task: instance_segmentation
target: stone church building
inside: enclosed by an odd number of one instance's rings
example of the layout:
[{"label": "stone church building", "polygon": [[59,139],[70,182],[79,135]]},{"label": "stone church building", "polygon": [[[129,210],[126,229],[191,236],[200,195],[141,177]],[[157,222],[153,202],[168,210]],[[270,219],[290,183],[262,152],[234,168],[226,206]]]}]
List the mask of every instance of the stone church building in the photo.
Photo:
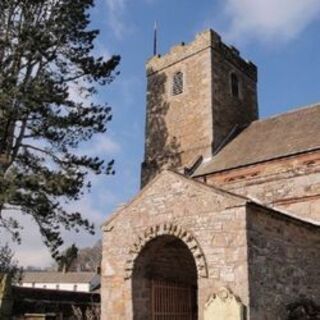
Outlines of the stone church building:
[{"label": "stone church building", "polygon": [[320,105],[313,105],[259,121],[257,98],[257,68],[253,63],[243,59],[237,49],[223,43],[219,35],[210,29],[197,35],[193,42],[173,47],[168,54],[151,58],[147,64],[147,101],[145,154],[141,177],[142,188],[135,198],[112,214],[103,226],[102,297],[102,320],[268,320],[287,319],[288,306],[305,298],[318,303],[320,299]]}]

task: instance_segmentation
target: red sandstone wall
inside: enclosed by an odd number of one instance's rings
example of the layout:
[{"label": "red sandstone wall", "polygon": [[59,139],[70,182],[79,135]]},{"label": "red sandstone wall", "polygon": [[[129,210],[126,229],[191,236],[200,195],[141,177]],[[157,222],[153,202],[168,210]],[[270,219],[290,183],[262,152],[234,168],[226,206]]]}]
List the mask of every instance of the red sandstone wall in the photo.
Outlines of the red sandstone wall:
[{"label": "red sandstone wall", "polygon": [[[281,159],[214,174],[206,176],[206,180],[209,185],[216,185],[239,194],[255,198],[264,203],[272,206],[292,212],[302,218],[309,219],[320,222],[320,152],[312,152],[304,154]],[[204,180],[200,177],[199,180]]]}]

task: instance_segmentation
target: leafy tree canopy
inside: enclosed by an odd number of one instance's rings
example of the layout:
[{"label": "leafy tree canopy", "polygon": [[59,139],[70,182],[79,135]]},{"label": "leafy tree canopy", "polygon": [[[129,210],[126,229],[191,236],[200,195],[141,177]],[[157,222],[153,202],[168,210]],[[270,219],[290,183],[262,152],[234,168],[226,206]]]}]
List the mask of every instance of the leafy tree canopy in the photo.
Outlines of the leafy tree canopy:
[{"label": "leafy tree canopy", "polygon": [[76,244],[72,244],[72,246],[71,246],[65,250],[63,254],[58,258],[58,271],[62,272],[60,271],[66,272],[70,271],[70,268],[73,263],[77,258],[78,254],[78,248],[74,245]]},{"label": "leafy tree canopy", "polygon": [[[108,105],[93,102],[92,97],[97,94],[97,88],[110,83],[117,74],[116,68],[120,60],[119,56],[112,56],[109,60],[93,55],[94,42],[100,31],[90,29],[90,11],[94,6],[94,0],[0,0],[0,227],[9,230],[15,240],[20,240],[19,218],[9,212],[19,212],[31,216],[39,228],[44,241],[55,258],[58,254],[58,250],[63,242],[60,231],[73,229],[77,230],[81,227],[93,233],[93,226],[77,212],[68,212],[65,208],[67,203],[78,200],[90,185],[87,177],[89,172],[96,174],[113,174],[113,161],[106,162],[99,158],[79,154],[76,150],[81,142],[88,141],[96,134],[105,132],[107,123],[111,120],[111,111]],[[76,99],[69,93],[75,87],[81,95],[82,100]]]},{"label": "leafy tree canopy", "polygon": [[21,280],[22,274],[22,268],[19,267],[17,262],[14,257],[14,253],[6,243],[5,245],[0,247],[0,274],[8,274],[12,278],[14,282],[18,282]]},{"label": "leafy tree canopy", "polygon": [[74,271],[86,271],[95,272],[99,271],[101,263],[102,257],[102,243],[100,239],[99,241],[95,243],[92,247],[88,247],[79,249],[78,255],[71,267]]}]

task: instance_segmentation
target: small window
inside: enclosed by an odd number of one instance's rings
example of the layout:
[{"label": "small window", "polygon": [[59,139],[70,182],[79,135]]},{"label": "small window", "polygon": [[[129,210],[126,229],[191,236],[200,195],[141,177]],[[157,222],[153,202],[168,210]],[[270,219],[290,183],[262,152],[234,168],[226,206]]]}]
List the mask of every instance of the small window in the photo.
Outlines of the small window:
[{"label": "small window", "polygon": [[232,96],[238,98],[239,98],[240,94],[239,84],[239,80],[236,74],[234,73],[232,73],[231,76],[231,86]]},{"label": "small window", "polygon": [[183,73],[181,72],[176,72],[173,77],[172,90],[172,95],[178,95],[182,93],[183,93]]}]

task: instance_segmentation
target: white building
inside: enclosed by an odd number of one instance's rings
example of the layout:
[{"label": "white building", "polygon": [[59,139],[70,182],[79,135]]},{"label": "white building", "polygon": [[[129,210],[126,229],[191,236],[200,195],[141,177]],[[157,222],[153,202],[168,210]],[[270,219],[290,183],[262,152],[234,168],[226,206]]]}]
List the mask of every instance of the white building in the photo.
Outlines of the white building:
[{"label": "white building", "polygon": [[26,272],[23,274],[23,278],[20,284],[21,287],[38,288],[56,290],[72,291],[85,292],[91,292],[97,289],[100,285],[100,275],[96,273],[92,272],[31,272]]}]

